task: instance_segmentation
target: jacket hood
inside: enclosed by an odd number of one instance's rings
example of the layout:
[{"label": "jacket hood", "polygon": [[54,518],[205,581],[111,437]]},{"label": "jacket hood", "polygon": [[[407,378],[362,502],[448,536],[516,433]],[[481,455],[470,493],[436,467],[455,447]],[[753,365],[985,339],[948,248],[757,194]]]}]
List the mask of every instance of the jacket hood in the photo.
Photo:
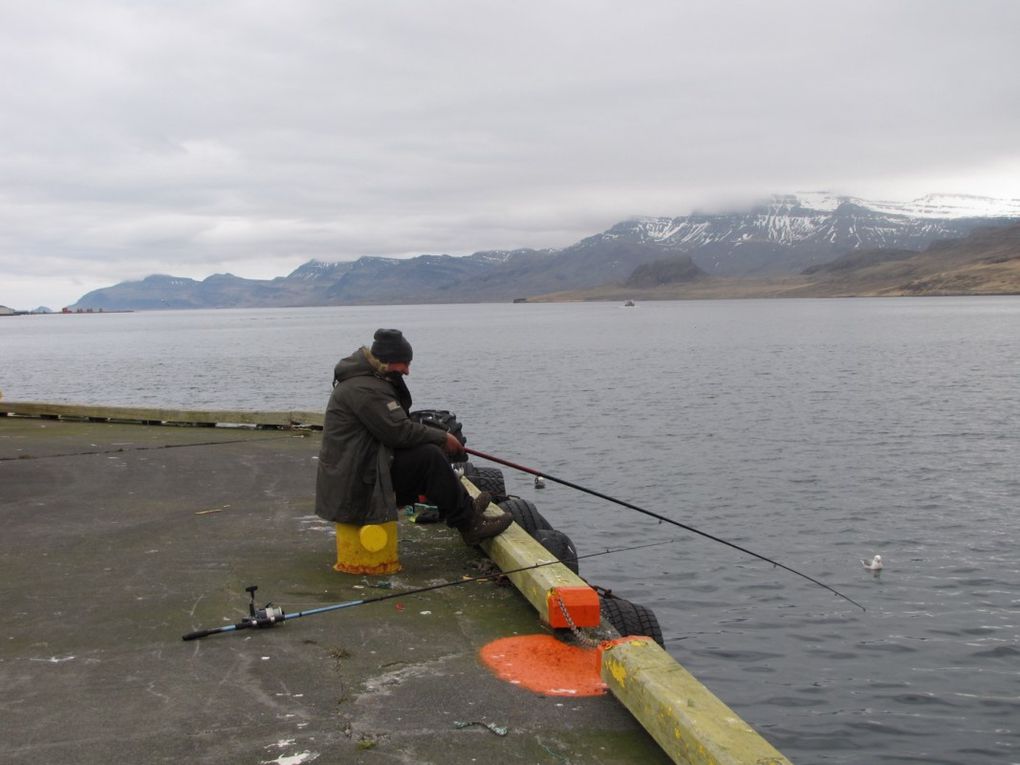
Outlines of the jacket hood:
[{"label": "jacket hood", "polygon": [[373,356],[367,347],[362,347],[349,356],[338,362],[334,369],[334,386],[350,378],[362,376],[371,376],[384,377],[387,370],[386,365]]}]

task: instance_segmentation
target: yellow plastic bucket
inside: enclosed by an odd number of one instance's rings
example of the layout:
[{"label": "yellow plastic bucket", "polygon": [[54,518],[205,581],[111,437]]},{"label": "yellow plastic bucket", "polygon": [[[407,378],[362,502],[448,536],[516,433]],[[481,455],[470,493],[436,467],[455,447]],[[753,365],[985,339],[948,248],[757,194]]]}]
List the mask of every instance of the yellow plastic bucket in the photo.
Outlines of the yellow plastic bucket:
[{"label": "yellow plastic bucket", "polygon": [[358,574],[389,574],[401,570],[398,555],[397,540],[398,542],[397,521],[380,524],[359,525],[336,523],[336,534],[337,560],[333,570],[340,572]]}]

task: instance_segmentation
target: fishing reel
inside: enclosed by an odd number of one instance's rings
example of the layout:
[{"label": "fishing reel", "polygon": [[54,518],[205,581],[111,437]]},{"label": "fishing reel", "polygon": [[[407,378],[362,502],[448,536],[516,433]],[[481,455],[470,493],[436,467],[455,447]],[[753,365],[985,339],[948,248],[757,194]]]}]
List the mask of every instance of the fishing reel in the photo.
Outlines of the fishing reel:
[{"label": "fishing reel", "polygon": [[248,628],[254,627],[261,628],[273,627],[276,623],[285,621],[285,615],[282,608],[274,607],[270,601],[262,608],[256,608],[255,601],[255,593],[258,589],[257,585],[248,586],[245,591],[249,593],[250,597],[249,608],[249,616],[242,619],[241,624]]}]

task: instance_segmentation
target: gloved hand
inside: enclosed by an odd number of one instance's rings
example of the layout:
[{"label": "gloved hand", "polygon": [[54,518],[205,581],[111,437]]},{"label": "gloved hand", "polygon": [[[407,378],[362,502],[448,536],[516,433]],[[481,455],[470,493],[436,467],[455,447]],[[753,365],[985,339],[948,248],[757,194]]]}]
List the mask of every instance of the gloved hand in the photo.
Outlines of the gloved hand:
[{"label": "gloved hand", "polygon": [[451,456],[456,456],[463,453],[463,447],[459,440],[451,433],[447,432],[446,435],[446,441],[442,448],[445,452]]}]

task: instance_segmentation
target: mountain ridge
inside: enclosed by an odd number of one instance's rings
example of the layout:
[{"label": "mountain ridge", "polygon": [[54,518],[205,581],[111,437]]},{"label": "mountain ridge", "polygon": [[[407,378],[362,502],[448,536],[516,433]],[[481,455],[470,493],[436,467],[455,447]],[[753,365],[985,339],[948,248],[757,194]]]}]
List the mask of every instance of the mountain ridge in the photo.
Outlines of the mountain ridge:
[{"label": "mountain ridge", "polygon": [[937,240],[921,251],[882,249],[852,252],[826,264],[809,267],[799,274],[760,279],[701,276],[689,279],[679,279],[650,286],[630,284],[604,285],[596,289],[554,293],[534,298],[536,302],[611,300],[660,300],[742,298],[784,298],[1009,295],[1020,294],[1020,222],[1004,227],[981,227],[962,239]]},{"label": "mountain ridge", "polygon": [[[1020,219],[1020,200],[930,195],[905,205],[866,202],[858,198],[816,192],[806,196],[780,195],[738,211],[628,219],[561,249],[482,250],[465,256],[426,254],[406,259],[366,256],[350,261],[307,261],[285,276],[258,280],[216,273],[201,281],[158,274],[89,292],[72,309],[126,310],[450,302],[479,302],[521,299],[556,292],[584,290],[628,280],[640,266],[680,256],[689,257],[691,266],[709,277],[770,278],[796,274],[834,261],[848,253],[881,250],[920,251],[936,241],[962,239],[982,225],[1007,225]],[[990,214],[975,217],[974,210],[983,210]],[[925,214],[910,215],[906,210],[922,210]]]}]

